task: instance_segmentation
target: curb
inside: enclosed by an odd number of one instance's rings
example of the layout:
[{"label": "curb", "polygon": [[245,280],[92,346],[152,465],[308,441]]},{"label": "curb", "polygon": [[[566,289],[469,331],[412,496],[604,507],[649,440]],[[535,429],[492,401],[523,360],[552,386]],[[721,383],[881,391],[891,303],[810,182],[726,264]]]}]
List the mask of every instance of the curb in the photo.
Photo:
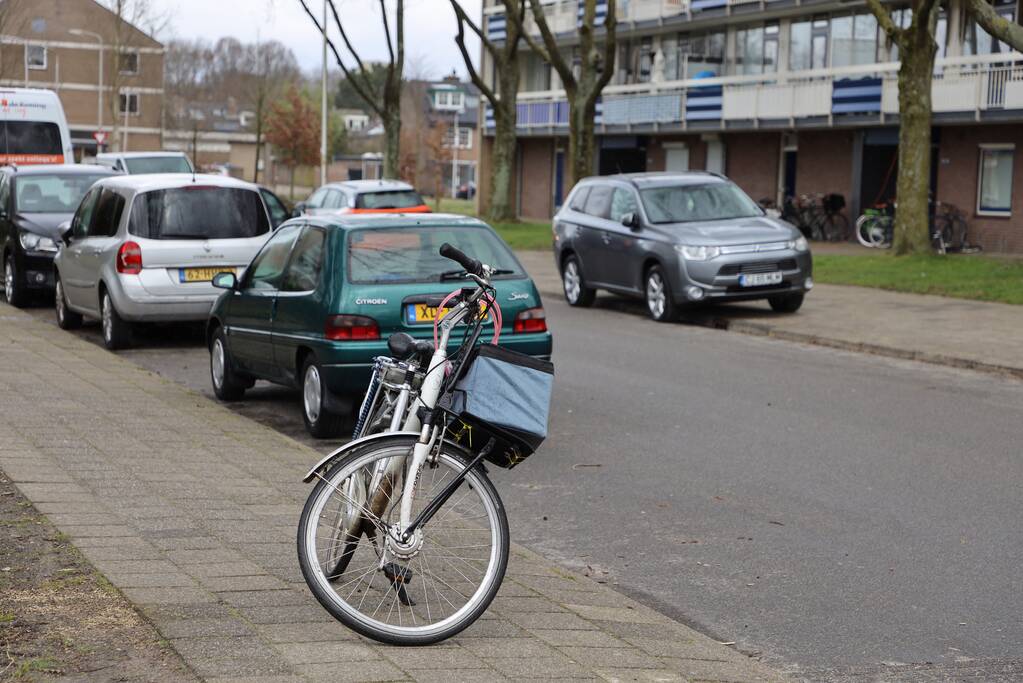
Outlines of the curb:
[{"label": "curb", "polygon": [[[1002,365],[915,350],[910,350],[862,342],[858,342],[810,334],[788,331],[768,324],[729,319],[724,317],[707,316],[682,318],[682,324],[792,342],[801,343],[847,351],[903,360],[909,360],[958,369],[969,370],[1023,381],[1023,368]],[[563,297],[561,290],[539,289],[542,297]]]}]

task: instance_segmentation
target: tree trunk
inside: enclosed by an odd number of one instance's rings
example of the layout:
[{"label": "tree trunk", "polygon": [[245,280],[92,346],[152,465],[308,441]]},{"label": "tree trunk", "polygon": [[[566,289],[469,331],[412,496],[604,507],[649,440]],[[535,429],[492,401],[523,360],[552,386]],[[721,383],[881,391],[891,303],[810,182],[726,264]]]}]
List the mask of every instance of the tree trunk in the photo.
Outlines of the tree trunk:
[{"label": "tree trunk", "polygon": [[507,221],[517,218],[512,196],[513,177],[515,165],[517,139],[516,132],[516,120],[517,114],[515,100],[501,99],[494,110],[495,128],[492,150],[491,177],[491,194],[487,217],[492,221]]},{"label": "tree trunk", "polygon": [[400,139],[401,131],[400,108],[396,106],[386,110],[387,117],[384,122],[385,149],[384,154],[383,177],[389,179],[400,179]]},{"label": "tree trunk", "polygon": [[290,179],[289,200],[294,203],[295,197],[295,166],[291,166],[289,170],[290,170]]},{"label": "tree trunk", "polygon": [[570,108],[570,122],[568,155],[570,159],[571,175],[565,186],[570,188],[583,178],[593,174],[595,137],[595,102],[591,101],[587,102],[585,97],[577,94]]},{"label": "tree trunk", "polygon": [[256,139],[255,162],[254,168],[253,183],[259,183],[259,168],[262,149],[263,109],[262,103],[257,105],[256,120],[256,129],[255,133]]},{"label": "tree trunk", "polygon": [[899,144],[899,169],[897,181],[897,206],[894,233],[894,247],[895,255],[930,252],[929,198],[931,163],[931,119],[932,111],[931,84],[934,64],[935,44],[929,33],[922,29],[907,32],[905,46],[900,46],[901,63],[898,77],[900,121]]}]

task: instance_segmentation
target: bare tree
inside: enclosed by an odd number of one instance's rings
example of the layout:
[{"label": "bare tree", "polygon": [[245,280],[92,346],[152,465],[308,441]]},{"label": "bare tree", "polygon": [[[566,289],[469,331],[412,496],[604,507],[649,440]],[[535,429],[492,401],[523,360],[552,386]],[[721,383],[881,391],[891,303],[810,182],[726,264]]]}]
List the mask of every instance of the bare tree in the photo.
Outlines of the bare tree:
[{"label": "bare tree", "polygon": [[[384,176],[390,178],[397,178],[399,172],[401,124],[400,109],[401,91],[405,58],[404,31],[404,0],[396,0],[395,7],[393,37],[386,0],[379,0],[383,30],[389,57],[385,63],[386,77],[381,88],[372,79],[372,64],[364,62],[352,44],[342,22],[334,1],[327,0],[335,26],[340,35],[344,47],[354,62],[354,66],[349,67],[342,58],[333,40],[328,39],[328,44],[336,62],[357,94],[380,119],[383,125],[385,140],[384,163]],[[321,34],[325,29],[304,0],[298,0],[307,14]]]},{"label": "bare tree", "polygon": [[937,45],[935,37],[940,4],[938,0],[912,0],[910,25],[902,29],[898,26],[889,9],[878,0],[867,0],[867,5],[890,41],[898,47],[900,62],[898,77],[900,127],[899,132],[899,166],[896,191],[899,204],[894,227],[894,250],[897,255],[929,252],[931,248],[929,229],[929,185],[931,162],[932,81]]},{"label": "bare tree", "polygon": [[[495,221],[507,221],[516,217],[512,199],[512,187],[515,167],[517,111],[516,102],[520,76],[519,59],[520,33],[525,11],[525,0],[502,0],[507,15],[514,15],[516,19],[506,22],[506,35],[503,45],[497,45],[486,37],[480,27],[469,18],[457,0],[450,0],[458,22],[456,41],[472,81],[489,103],[493,112],[495,133],[492,151],[489,204],[487,211],[488,218]],[[496,82],[491,86],[481,77],[465,44],[466,27],[478,36],[483,46],[493,63]]]},{"label": "bare tree", "polygon": [[268,103],[274,100],[288,83],[294,81],[299,71],[294,55],[288,47],[276,41],[270,41],[255,45],[249,62],[252,76],[248,79],[252,82],[249,92],[255,112],[256,155],[253,182],[258,182],[263,144],[263,136],[268,110]]},{"label": "bare tree", "polygon": [[967,9],[977,23],[983,27],[986,32],[1011,46],[1014,50],[1023,52],[1023,27],[1016,23],[998,14],[986,0],[966,0],[965,4]]},{"label": "bare tree", "polygon": [[549,26],[540,0],[528,0],[532,15],[542,37],[542,44],[538,43],[529,33],[523,30],[522,35],[532,49],[553,67],[561,79],[569,105],[569,151],[571,174],[569,185],[592,173],[595,144],[595,117],[596,101],[613,76],[616,50],[616,0],[607,0],[604,22],[603,46],[597,35],[597,0],[583,0],[583,18],[578,30],[579,36],[577,74],[573,68],[573,60],[563,55]]},{"label": "bare tree", "polygon": [[[112,122],[112,130],[111,141],[113,149],[120,150],[121,146],[120,126],[124,112],[121,109],[121,90],[124,84],[124,78],[133,49],[140,47],[144,37],[152,37],[166,25],[168,16],[155,10],[150,0],[106,0],[102,4],[111,12],[113,24],[112,39],[110,46],[113,57],[112,66],[107,68],[106,81],[113,96],[107,99]],[[130,103],[127,95],[124,104],[126,111]]]}]

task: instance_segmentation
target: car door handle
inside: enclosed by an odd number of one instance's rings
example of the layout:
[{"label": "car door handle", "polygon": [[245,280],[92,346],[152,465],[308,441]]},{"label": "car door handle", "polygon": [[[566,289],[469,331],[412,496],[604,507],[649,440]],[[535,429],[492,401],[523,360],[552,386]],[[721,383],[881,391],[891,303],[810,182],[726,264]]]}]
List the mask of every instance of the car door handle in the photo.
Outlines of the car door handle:
[{"label": "car door handle", "polygon": [[90,250],[89,251],[90,254],[96,256],[102,254],[102,249],[99,249],[95,248]]},{"label": "car door handle", "polygon": [[606,233],[602,233],[601,238],[605,245],[610,244],[611,240],[611,236],[608,233],[604,232]]}]

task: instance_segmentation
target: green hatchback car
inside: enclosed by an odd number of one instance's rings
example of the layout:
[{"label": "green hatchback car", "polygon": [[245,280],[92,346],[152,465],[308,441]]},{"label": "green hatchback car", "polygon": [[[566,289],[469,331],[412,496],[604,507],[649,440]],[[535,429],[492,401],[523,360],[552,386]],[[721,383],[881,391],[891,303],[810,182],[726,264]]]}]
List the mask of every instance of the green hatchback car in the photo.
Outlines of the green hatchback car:
[{"label": "green hatchback car", "polygon": [[469,217],[437,214],[404,215],[303,216],[285,222],[268,240],[239,278],[231,273],[218,273],[212,284],[226,290],[212,306],[207,329],[212,384],[218,399],[239,400],[258,378],[301,389],[305,426],[314,437],[335,436],[361,400],[369,379],[374,357],[388,354],[387,337],[402,331],[418,339],[433,339],[433,322],[442,299],[453,290],[470,285],[455,263],[439,255],[439,247],[446,242],[497,270],[493,278],[503,319],[500,345],[539,358],[550,359],[552,344],[538,290],[508,246],[487,224]]}]

